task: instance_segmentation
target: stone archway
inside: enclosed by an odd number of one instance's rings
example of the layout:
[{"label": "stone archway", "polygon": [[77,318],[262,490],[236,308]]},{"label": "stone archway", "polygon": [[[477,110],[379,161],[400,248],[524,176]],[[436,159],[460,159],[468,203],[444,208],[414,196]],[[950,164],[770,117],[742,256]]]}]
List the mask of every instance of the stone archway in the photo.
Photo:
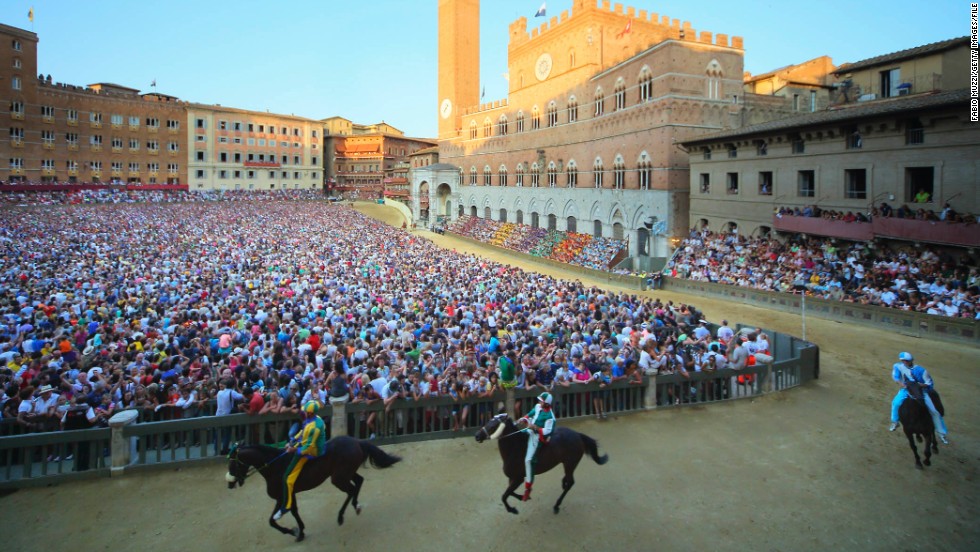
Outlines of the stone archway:
[{"label": "stone archway", "polygon": [[435,198],[434,205],[430,207],[430,211],[433,212],[437,219],[441,217],[452,218],[452,187],[447,183],[444,182],[439,184],[435,191]]}]

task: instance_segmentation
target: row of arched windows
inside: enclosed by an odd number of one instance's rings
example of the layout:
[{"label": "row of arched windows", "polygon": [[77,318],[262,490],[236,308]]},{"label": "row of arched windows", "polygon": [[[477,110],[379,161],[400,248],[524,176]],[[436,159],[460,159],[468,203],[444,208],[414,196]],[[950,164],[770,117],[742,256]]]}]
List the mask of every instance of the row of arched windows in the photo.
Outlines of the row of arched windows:
[{"label": "row of arched windows", "polygon": [[[617,154],[611,167],[606,169],[600,156],[595,159],[592,166],[592,184],[594,188],[630,189],[649,190],[651,186],[654,167],[648,153],[642,152],[634,168],[627,168],[622,156]],[[575,160],[570,160],[562,166],[553,161],[544,167],[535,162],[527,166],[523,163],[518,163],[515,169],[513,185],[517,187],[524,187],[526,180],[531,187],[540,187],[542,173],[549,188],[562,187],[575,188],[579,186],[579,169]],[[470,185],[475,186],[481,182],[485,186],[511,186],[507,165],[501,164],[496,171],[496,182],[494,182],[494,171],[488,163],[480,172],[476,166],[470,166],[467,177],[462,178]]]},{"label": "row of arched windows", "polygon": [[[648,66],[642,66],[634,85],[628,87],[625,80],[622,76],[615,82],[611,98],[611,113],[628,108],[629,97],[634,96],[637,104],[653,100],[653,75]],[[579,120],[579,101],[572,94],[568,99],[564,108],[560,109],[556,101],[549,102],[544,113],[544,125],[550,128],[561,124],[561,115],[564,111],[564,122],[571,123]],[[495,123],[488,117],[483,120],[481,135],[480,126],[476,120],[471,120],[469,127],[469,139],[488,138],[494,136],[506,136],[510,130],[510,122],[507,115],[500,115]],[[721,83],[724,73],[719,62],[712,59],[705,69],[706,83],[705,96],[710,99],[721,99]],[[527,116],[522,109],[516,113],[515,129],[517,133],[540,129],[542,124],[542,115],[539,108],[536,104]],[[607,109],[606,95],[602,86],[598,86],[593,95],[593,117],[605,115]]]},{"label": "row of arched windows", "polygon": [[[549,214],[543,217],[537,212],[531,212],[529,217],[525,218],[524,210],[516,210],[514,220],[518,224],[528,224],[537,229],[544,221],[548,230],[557,230],[558,217],[554,214]],[[477,206],[469,206],[469,216],[493,220],[493,213],[490,206],[486,206],[480,211]],[[625,228],[622,223],[616,222],[611,225],[611,237],[620,240],[625,239]],[[567,232],[579,232],[578,225],[579,219],[573,216],[568,216],[565,220]],[[603,237],[603,222],[597,219],[592,221],[592,236],[597,237]],[[497,211],[497,221],[508,221],[508,211],[505,207]],[[465,207],[461,204],[458,208],[458,214],[462,216],[467,213]],[[640,232],[647,232],[644,228]]]},{"label": "row of arched windows", "polygon": [[[653,82],[652,72],[645,66],[640,74],[637,85],[633,87],[627,87],[623,78],[617,80],[613,93],[613,112],[627,108],[627,88],[633,88],[637,93],[637,104],[652,100]],[[550,101],[545,110],[543,123],[548,128],[560,125],[560,114],[564,110],[565,122],[571,123],[579,120],[578,112],[579,102],[573,94],[568,100],[564,109],[559,109],[556,101]],[[488,117],[483,120],[481,136],[479,125],[475,119],[470,122],[469,139],[475,139],[479,137],[504,136],[509,133],[509,118],[502,114],[495,123]],[[541,129],[542,115],[538,106],[533,106],[529,114],[530,124],[526,123],[528,118],[523,110],[519,111],[516,116],[516,133],[522,133],[528,129],[533,130]],[[605,114],[605,94],[601,86],[596,89],[593,100],[595,117]]]}]

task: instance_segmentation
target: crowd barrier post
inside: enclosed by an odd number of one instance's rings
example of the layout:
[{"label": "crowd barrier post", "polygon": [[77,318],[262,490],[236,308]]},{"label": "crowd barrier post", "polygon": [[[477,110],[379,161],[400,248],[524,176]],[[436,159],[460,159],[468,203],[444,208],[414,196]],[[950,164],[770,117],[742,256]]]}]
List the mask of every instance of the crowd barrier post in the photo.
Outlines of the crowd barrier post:
[{"label": "crowd barrier post", "polygon": [[645,378],[644,404],[644,409],[655,409],[657,405],[657,388],[656,383],[657,375],[652,375]]},{"label": "crowd barrier post", "polygon": [[128,425],[135,424],[138,418],[138,413],[134,410],[124,410],[112,416],[109,421],[109,425],[111,430],[110,447],[111,453],[111,466],[110,475],[115,476],[122,475],[126,467],[129,466],[134,456],[133,451],[136,445],[136,438],[128,438],[124,437],[123,428]]},{"label": "crowd barrier post", "polygon": [[348,435],[346,405],[349,400],[347,396],[342,397],[330,397],[329,400],[331,406],[330,437],[332,438],[343,435]]}]

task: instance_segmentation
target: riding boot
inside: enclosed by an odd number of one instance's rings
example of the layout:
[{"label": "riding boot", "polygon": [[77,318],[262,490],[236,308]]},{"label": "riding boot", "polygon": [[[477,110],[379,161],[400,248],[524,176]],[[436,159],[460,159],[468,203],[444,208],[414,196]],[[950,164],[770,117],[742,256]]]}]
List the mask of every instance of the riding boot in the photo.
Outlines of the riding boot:
[{"label": "riding boot", "polygon": [[525,502],[530,500],[531,498],[530,493],[531,495],[532,483],[530,482],[525,482],[525,490],[522,499]]}]

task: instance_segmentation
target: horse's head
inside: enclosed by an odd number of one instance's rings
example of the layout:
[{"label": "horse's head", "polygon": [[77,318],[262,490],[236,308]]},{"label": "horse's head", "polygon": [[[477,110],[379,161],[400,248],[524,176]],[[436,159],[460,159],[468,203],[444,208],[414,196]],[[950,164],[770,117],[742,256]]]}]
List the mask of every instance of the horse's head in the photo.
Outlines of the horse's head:
[{"label": "horse's head", "polygon": [[497,439],[503,434],[505,427],[509,421],[509,417],[505,412],[492,417],[489,422],[482,427],[478,431],[474,437],[479,444],[488,439],[493,440]]},{"label": "horse's head", "polygon": [[922,384],[915,382],[907,382],[906,385],[906,389],[909,396],[913,399],[917,401],[923,401],[923,394],[924,392]]},{"label": "horse's head", "polygon": [[249,465],[242,461],[239,457],[239,448],[238,443],[235,443],[228,454],[229,466],[225,478],[228,484],[229,489],[233,489],[237,486],[243,486],[249,469]]}]

